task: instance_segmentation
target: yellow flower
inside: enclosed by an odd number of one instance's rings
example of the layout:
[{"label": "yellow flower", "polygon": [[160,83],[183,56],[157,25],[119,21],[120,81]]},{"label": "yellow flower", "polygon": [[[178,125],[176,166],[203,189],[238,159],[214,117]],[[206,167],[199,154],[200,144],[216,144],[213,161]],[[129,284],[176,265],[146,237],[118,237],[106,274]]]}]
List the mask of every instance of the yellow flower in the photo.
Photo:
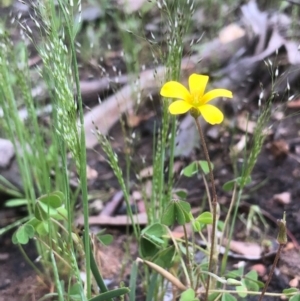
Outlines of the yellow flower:
[{"label": "yellow flower", "polygon": [[178,99],[170,104],[169,108],[169,112],[174,115],[183,114],[189,111],[191,112],[192,116],[196,117],[202,115],[206,122],[212,124],[218,124],[222,122],[224,117],[222,112],[216,107],[207,103],[215,98],[220,97],[225,97],[232,98],[232,92],[228,90],[224,89],[215,89],[208,92],[204,94],[204,93],[209,77],[205,75],[193,74],[189,78],[189,92],[181,83],[174,81],[170,81],[164,84],[161,89],[160,93],[163,97],[172,98]]}]

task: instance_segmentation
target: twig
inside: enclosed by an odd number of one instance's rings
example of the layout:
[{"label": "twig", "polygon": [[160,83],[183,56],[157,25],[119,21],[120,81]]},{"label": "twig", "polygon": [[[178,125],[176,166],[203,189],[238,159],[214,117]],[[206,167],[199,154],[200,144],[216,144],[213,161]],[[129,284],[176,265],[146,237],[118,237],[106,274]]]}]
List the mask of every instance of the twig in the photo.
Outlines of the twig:
[{"label": "twig", "polygon": [[273,275],[275,269],[277,264],[280,257],[281,252],[283,248],[287,242],[286,225],[286,214],[284,211],[283,218],[283,219],[277,221],[279,227],[279,231],[277,239],[279,246],[270,272],[267,280],[258,301],[262,301]]}]

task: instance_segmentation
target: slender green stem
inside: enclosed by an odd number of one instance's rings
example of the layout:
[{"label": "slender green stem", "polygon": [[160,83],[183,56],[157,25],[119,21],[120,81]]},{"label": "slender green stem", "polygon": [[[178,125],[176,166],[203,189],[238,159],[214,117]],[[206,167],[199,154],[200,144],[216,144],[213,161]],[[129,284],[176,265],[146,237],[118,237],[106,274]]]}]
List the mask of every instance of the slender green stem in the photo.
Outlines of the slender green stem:
[{"label": "slender green stem", "polygon": [[[213,175],[211,162],[208,151],[204,135],[200,124],[199,119],[195,118],[195,120],[197,128],[201,141],[202,146],[206,160],[208,164],[209,172],[209,176],[212,188],[212,209],[213,221],[212,225],[211,244],[210,252],[209,261],[208,271],[214,273],[215,271],[216,264],[214,259],[215,253],[216,230],[217,216],[217,196],[214,178],[214,175]],[[205,300],[208,300],[208,294],[210,287],[210,275],[208,275],[206,289]]]},{"label": "slender green stem", "polygon": [[229,248],[229,243],[231,240],[233,235],[233,231],[234,229],[237,216],[237,214],[243,191],[243,189],[241,188],[238,193],[237,199],[235,205],[235,207],[231,224],[230,230],[228,238],[228,242],[226,246],[225,252],[222,259],[221,268],[221,274],[222,276],[225,272],[226,267],[227,263]]},{"label": "slender green stem", "polygon": [[193,284],[192,269],[191,262],[190,258],[189,247],[188,237],[186,227],[187,226],[183,225],[184,235],[186,251],[187,264],[187,269],[189,277],[189,286],[193,286],[194,282]]}]

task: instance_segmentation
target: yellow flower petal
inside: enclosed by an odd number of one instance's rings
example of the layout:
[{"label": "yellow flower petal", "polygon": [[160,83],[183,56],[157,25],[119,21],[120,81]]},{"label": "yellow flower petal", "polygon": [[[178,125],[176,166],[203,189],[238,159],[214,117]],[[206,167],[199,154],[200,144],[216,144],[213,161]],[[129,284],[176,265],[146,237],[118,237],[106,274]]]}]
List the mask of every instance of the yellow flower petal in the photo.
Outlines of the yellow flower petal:
[{"label": "yellow flower petal", "polygon": [[215,98],[220,97],[225,97],[232,98],[232,92],[228,90],[224,89],[214,89],[205,94],[202,99],[202,104],[204,104],[210,101]]},{"label": "yellow flower petal", "polygon": [[207,123],[214,125],[214,124],[218,124],[222,122],[224,118],[223,114],[218,108],[214,106],[209,104],[204,104],[206,105],[199,106],[198,108],[201,114]]},{"label": "yellow flower petal", "polygon": [[163,97],[172,98],[176,98],[184,100],[188,100],[190,98],[190,94],[188,90],[181,84],[178,82],[174,81],[170,81],[166,83],[165,83],[161,89],[160,93]]},{"label": "yellow flower petal", "polygon": [[182,100],[177,100],[170,104],[169,108],[169,112],[174,115],[181,114],[183,114],[190,110],[193,107],[190,104]]},{"label": "yellow flower petal", "polygon": [[203,96],[209,77],[205,75],[193,74],[189,77],[189,86],[190,92],[191,94],[195,94],[197,93],[199,98],[201,98]]}]

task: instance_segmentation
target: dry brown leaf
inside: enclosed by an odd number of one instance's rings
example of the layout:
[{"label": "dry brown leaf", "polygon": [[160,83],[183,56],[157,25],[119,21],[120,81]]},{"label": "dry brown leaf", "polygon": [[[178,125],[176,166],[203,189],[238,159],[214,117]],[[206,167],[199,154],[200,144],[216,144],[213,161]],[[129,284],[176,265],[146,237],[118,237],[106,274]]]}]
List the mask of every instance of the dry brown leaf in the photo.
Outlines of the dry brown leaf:
[{"label": "dry brown leaf", "polygon": [[145,121],[149,119],[154,116],[155,116],[155,113],[153,112],[148,113],[150,114],[142,115],[136,115],[133,111],[128,112],[127,116],[126,114],[127,125],[132,128],[135,127],[136,127],[143,121]]},{"label": "dry brown leaf", "polygon": [[[244,242],[231,240],[229,249],[234,252],[245,256],[245,257],[249,256],[250,257],[260,257],[262,252],[262,249],[260,245],[256,243]],[[227,242],[228,243],[227,239],[223,239],[223,246],[226,246]]]}]

